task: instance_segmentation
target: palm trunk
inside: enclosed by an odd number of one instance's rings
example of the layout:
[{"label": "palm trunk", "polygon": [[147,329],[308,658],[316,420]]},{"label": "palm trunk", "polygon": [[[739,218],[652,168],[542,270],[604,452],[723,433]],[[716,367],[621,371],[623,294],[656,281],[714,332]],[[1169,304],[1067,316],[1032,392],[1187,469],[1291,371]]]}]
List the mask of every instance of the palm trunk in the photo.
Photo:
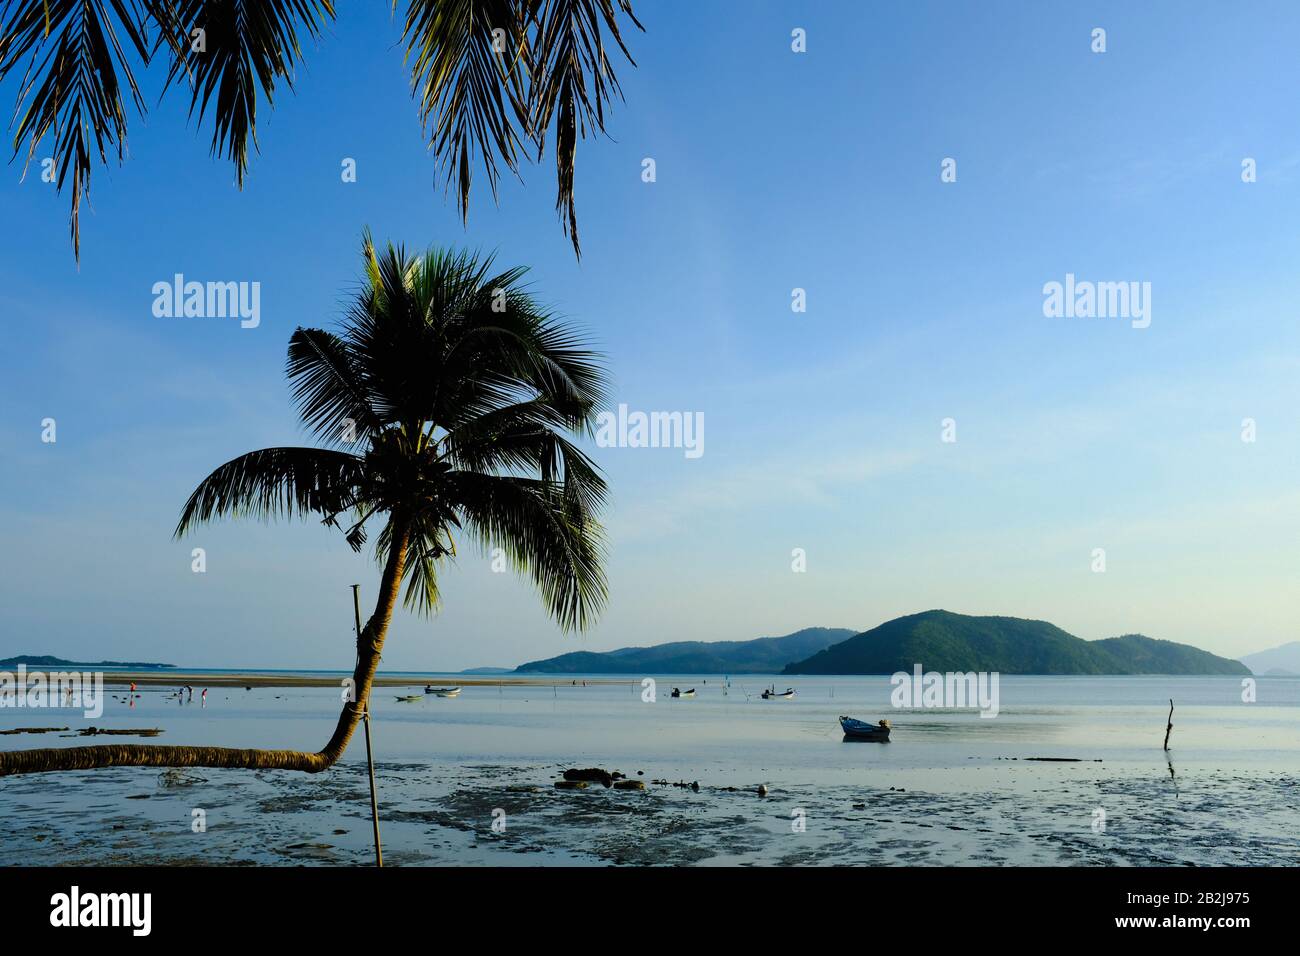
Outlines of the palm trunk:
[{"label": "palm trunk", "polygon": [[204,767],[295,770],[314,773],[328,769],[343,755],[367,705],[385,637],[399,595],[410,533],[395,519],[392,542],[381,580],[375,610],[358,638],[357,662],[353,677],[356,701],[345,703],[332,737],[320,751],[313,753],[300,751],[122,744],[0,752],[0,776],[29,773],[91,769],[112,766]]}]

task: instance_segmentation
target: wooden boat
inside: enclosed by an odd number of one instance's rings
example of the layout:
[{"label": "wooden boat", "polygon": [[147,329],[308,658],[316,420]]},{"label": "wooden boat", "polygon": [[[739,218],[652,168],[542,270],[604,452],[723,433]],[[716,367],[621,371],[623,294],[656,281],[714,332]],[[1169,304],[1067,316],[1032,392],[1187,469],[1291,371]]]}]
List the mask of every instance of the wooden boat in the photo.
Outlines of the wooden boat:
[{"label": "wooden boat", "polygon": [[696,694],[696,689],[692,688],[683,692],[678,688],[674,687],[670,696],[673,698],[694,698]]},{"label": "wooden boat", "polygon": [[455,697],[461,692],[462,688],[458,686],[454,687],[440,687],[426,686],[425,693],[434,695],[440,697]]},{"label": "wooden boat", "polygon": [[412,702],[421,700],[424,696],[420,694],[414,695],[396,696],[396,700],[400,702]]},{"label": "wooden boat", "polygon": [[774,687],[766,689],[762,692],[762,699],[792,699],[795,695],[795,689],[789,688],[783,692],[777,692]]},{"label": "wooden boat", "polygon": [[887,742],[890,736],[891,726],[887,719],[882,719],[876,724],[871,724],[845,716],[840,716],[839,719],[845,739]]}]

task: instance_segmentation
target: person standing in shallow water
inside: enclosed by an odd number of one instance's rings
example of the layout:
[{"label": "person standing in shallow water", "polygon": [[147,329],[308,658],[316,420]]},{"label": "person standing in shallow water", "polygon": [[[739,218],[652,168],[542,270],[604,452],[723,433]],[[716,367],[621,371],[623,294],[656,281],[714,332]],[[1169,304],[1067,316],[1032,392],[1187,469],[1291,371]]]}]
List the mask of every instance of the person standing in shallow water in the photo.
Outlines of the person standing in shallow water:
[{"label": "person standing in shallow water", "polygon": [[206,705],[206,700],[208,689],[204,688],[201,694],[201,705],[205,707]]}]

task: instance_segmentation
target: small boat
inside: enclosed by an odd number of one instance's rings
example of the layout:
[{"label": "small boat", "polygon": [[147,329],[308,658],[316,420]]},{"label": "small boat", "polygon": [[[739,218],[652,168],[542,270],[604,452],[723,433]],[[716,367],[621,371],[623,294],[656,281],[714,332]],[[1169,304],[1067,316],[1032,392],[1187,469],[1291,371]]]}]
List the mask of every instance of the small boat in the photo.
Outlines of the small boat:
[{"label": "small boat", "polygon": [[396,696],[396,700],[400,702],[412,702],[421,700],[424,695],[418,694],[414,695]]},{"label": "small boat", "polygon": [[458,686],[454,687],[440,687],[426,686],[425,693],[434,695],[440,697],[454,697],[460,694],[462,688]]},{"label": "small boat", "polygon": [[777,692],[774,686],[762,692],[762,699],[792,699],[795,695],[795,689],[789,688],[783,692]]},{"label": "small boat", "polygon": [[888,742],[890,737],[891,725],[887,719],[882,719],[876,724],[871,724],[845,716],[840,716],[839,720],[845,739]]},{"label": "small boat", "polygon": [[673,698],[694,698],[696,694],[696,689],[692,688],[683,692],[678,688],[674,687],[670,696]]}]

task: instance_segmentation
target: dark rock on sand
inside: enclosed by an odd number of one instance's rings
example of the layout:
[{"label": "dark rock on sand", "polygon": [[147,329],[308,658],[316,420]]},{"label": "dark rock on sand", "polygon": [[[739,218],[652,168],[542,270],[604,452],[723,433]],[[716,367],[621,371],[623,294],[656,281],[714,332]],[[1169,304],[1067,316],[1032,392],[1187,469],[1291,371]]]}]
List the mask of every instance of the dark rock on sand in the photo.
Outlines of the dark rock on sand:
[{"label": "dark rock on sand", "polygon": [[587,768],[583,769],[571,769],[564,771],[563,776],[565,781],[599,782],[606,788],[611,787],[615,779],[613,775],[601,768]]}]

